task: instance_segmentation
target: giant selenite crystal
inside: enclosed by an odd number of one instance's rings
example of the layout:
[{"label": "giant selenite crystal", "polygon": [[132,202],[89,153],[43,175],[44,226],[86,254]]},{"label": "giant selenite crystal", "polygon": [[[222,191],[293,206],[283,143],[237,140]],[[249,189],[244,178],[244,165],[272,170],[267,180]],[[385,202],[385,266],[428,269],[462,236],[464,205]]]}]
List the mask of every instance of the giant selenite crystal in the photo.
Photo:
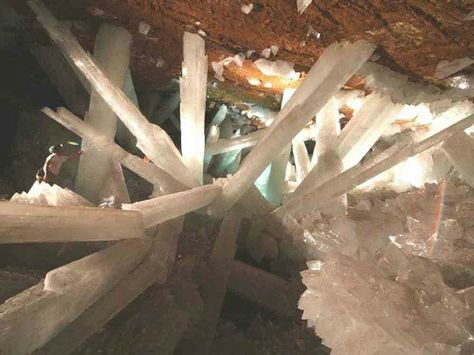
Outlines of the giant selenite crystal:
[{"label": "giant selenite crystal", "polygon": [[142,218],[139,213],[114,209],[69,206],[61,205],[61,207],[43,206],[10,202],[0,202],[0,243],[53,242],[84,241],[117,240],[143,237],[144,228]]},{"label": "giant selenite crystal", "polygon": [[[81,156],[76,181],[76,190],[83,196],[96,203],[111,195],[115,195],[117,199],[124,203],[129,202],[128,192],[122,174],[120,165],[108,156],[96,151],[89,151]],[[131,36],[125,29],[107,24],[102,24],[97,34],[94,49],[94,58],[115,85],[123,88],[129,63]],[[95,90],[92,90],[89,110],[85,120],[90,125],[110,140],[114,141],[117,128],[117,119],[110,107]],[[82,141],[82,149],[87,151],[87,141]]]},{"label": "giant selenite crystal", "polygon": [[303,82],[282,110],[259,143],[252,149],[243,162],[238,172],[232,176],[229,182],[224,188],[222,194],[210,207],[208,212],[212,215],[223,215],[248,189],[268,165],[274,156],[283,150],[298,133],[335,94],[340,88],[360,67],[373,53],[375,46],[362,40],[353,44],[345,42],[341,43],[336,43],[328,47],[308,74]]},{"label": "giant selenite crystal", "polygon": [[182,229],[183,219],[179,218],[161,224],[151,247],[150,252],[143,262],[116,284],[103,296],[44,346],[39,354],[69,354],[96,332],[101,331],[106,324],[117,314],[151,285],[155,282],[161,284],[165,282],[174,263],[178,239]]},{"label": "giant selenite crystal", "polygon": [[213,184],[194,188],[189,190],[161,196],[148,200],[138,202],[131,204],[125,204],[121,206],[125,210],[135,210],[141,212],[144,218],[145,223],[145,227],[151,227],[168,220],[182,216],[187,213],[206,206],[213,201],[218,194],[221,188],[218,184]]},{"label": "giant selenite crystal", "polygon": [[389,124],[394,120],[396,115],[401,108],[401,105],[394,105],[389,96],[380,96],[376,92],[365,98],[361,108],[356,112],[354,116],[344,128],[341,133],[338,139],[337,149],[338,153],[341,158],[346,169],[352,167],[360,161],[380,137]]},{"label": "giant selenite crystal", "polygon": [[[266,197],[274,207],[281,205],[283,194],[283,185],[285,181],[286,173],[286,169],[290,155],[291,149],[291,145],[288,145],[273,159],[270,166],[270,173],[265,189]],[[295,91],[294,89],[285,89],[283,93],[281,104],[281,109],[283,109]],[[295,137],[293,140],[297,139],[300,145],[305,143]],[[262,173],[261,177],[265,173]]]},{"label": "giant selenite crystal", "polygon": [[457,133],[462,131],[471,126],[474,122],[474,115],[471,115],[431,136],[418,142],[406,145],[402,147],[395,145],[360,165],[347,170],[331,179],[323,183],[305,195],[297,197],[285,203],[279,211],[275,211],[276,215],[282,214],[286,211],[291,213],[308,212],[326,206],[332,199],[350,191],[357,186],[386,171],[409,158],[423,152],[444,141]]},{"label": "giant selenite crystal", "polygon": [[205,134],[204,130],[205,122],[207,75],[207,56],[205,56],[205,43],[201,36],[185,32],[183,39],[183,50],[184,60],[182,66],[182,76],[180,80],[180,89],[181,103],[180,107],[181,133],[181,147],[184,161],[191,173],[202,185],[203,177],[203,169],[205,142]]},{"label": "giant selenite crystal", "polygon": [[180,153],[167,133],[158,126],[150,123],[128,97],[124,94],[122,90],[112,83],[109,79],[80,45],[68,29],[60,25],[48,9],[39,0],[32,0],[27,3],[36,15],[38,20],[46,30],[53,41],[65,55],[84,76],[89,82],[91,86],[103,99],[117,116],[137,139],[137,147],[143,151],[150,159],[166,171],[175,171],[177,180],[188,186],[198,186],[198,180],[191,175],[184,162]]},{"label": "giant selenite crystal", "polygon": [[107,155],[124,166],[128,168],[143,178],[156,186],[160,186],[163,192],[167,193],[185,189],[187,187],[177,180],[168,173],[153,163],[148,163],[136,156],[129,153],[115,143],[111,141],[101,134],[100,134],[86,123],[64,108],[60,108],[55,112],[48,108],[45,108],[41,111],[79,136],[87,140],[90,148],[96,149],[102,153]]},{"label": "giant selenite crystal", "polygon": [[59,331],[66,326],[121,279],[125,275],[138,265],[150,248],[151,239],[140,239],[123,241],[103,250],[49,272],[41,283],[6,301],[0,308],[0,349],[7,354],[29,354],[43,345]]},{"label": "giant selenite crystal", "polygon": [[[331,99],[317,115],[316,128],[316,145],[313,154],[313,159],[316,163],[309,173],[290,196],[289,199],[297,197],[309,192],[316,187],[342,172],[343,166],[341,159],[335,150],[337,145],[337,138],[340,132],[339,113],[335,99]],[[338,198],[327,208],[323,211],[328,215],[336,215],[343,214],[346,209],[345,195]]]}]

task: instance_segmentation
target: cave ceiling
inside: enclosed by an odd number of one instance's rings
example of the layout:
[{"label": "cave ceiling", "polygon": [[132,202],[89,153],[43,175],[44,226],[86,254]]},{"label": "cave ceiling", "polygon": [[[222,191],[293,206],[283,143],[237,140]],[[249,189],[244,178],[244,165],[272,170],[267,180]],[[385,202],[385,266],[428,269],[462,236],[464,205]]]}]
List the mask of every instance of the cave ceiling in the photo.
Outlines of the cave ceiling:
[{"label": "cave ceiling", "polygon": [[[234,0],[54,0],[45,0],[46,5],[62,20],[71,21],[73,31],[85,47],[92,51],[95,34],[99,22],[104,21],[125,26],[133,36],[131,68],[138,90],[153,90],[165,87],[180,74],[182,57],[182,36],[184,31],[201,32],[205,38],[209,63],[210,77],[214,77],[211,62],[251,50],[255,50],[253,57],[245,61],[243,67],[232,63],[226,67],[223,74],[228,86],[235,84],[257,90],[275,93],[281,92],[284,88],[298,86],[298,81],[283,81],[264,76],[252,63],[259,58],[262,50],[273,45],[279,48],[277,56],[269,59],[280,59],[295,63],[295,69],[303,73],[309,69],[328,45],[335,41],[364,39],[379,44],[374,60],[408,76],[413,80],[422,80],[438,84],[433,76],[437,65],[441,60],[452,60],[468,56],[474,57],[474,21],[467,21],[466,17],[474,8],[474,1],[436,0],[318,0],[313,2],[302,15],[298,14],[295,0],[262,0],[253,2],[253,10],[248,14],[241,12],[241,5],[248,3]],[[249,77],[272,83],[271,88],[253,87],[247,82]],[[11,1],[20,12],[28,14],[25,2]],[[139,22],[150,24],[150,31],[145,35],[139,32]],[[31,25],[33,31],[35,24],[32,18]]]}]

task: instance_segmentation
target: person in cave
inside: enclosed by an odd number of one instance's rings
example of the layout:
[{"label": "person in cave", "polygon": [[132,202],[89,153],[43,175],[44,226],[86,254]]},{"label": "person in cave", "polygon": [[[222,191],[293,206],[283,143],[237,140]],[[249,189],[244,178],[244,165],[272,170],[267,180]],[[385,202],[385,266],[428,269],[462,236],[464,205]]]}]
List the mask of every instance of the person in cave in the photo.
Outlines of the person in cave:
[{"label": "person in cave", "polygon": [[75,153],[69,156],[65,154],[64,147],[61,143],[60,145],[51,146],[49,149],[49,154],[45,161],[44,166],[37,171],[36,176],[37,181],[49,183],[51,185],[55,185],[63,163],[69,160],[77,158],[84,152],[81,150],[79,150]]}]

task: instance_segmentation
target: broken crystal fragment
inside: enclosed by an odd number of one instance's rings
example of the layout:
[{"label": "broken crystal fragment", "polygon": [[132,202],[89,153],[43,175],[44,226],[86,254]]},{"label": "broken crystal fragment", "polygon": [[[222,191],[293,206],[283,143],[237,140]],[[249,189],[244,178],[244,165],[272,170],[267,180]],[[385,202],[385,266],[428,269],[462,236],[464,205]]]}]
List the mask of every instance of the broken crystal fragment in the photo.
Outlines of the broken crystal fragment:
[{"label": "broken crystal fragment", "polygon": [[266,48],[262,50],[261,55],[263,58],[267,58],[267,60],[270,56],[271,54],[271,50],[270,48]]},{"label": "broken crystal fragment", "polygon": [[243,4],[241,7],[241,11],[245,14],[249,14],[252,10],[254,6],[252,3],[248,3],[250,4]]},{"label": "broken crystal fragment", "polygon": [[156,59],[156,68],[162,68],[166,63],[162,57],[160,57]]},{"label": "broken crystal fragment", "polygon": [[293,69],[294,64],[286,62],[281,60],[271,61],[264,59],[259,59],[254,62],[254,64],[264,75],[271,76],[276,76],[287,79],[293,80],[298,78],[299,76]]},{"label": "broken crystal fragment", "polygon": [[238,65],[236,66],[242,67],[243,64],[245,60],[245,54],[241,53],[234,55],[233,60],[234,58],[234,63]]},{"label": "broken crystal fragment", "polygon": [[150,24],[149,24],[145,22],[141,21],[138,25],[138,32],[141,34],[146,35],[150,32],[151,28]]},{"label": "broken crystal fragment", "polygon": [[312,2],[312,0],[297,0],[297,8],[300,15],[303,13]]},{"label": "broken crystal fragment", "polygon": [[311,36],[313,36],[317,39],[319,39],[321,37],[321,33],[317,31],[310,25],[308,25],[308,30],[306,36],[307,38]]},{"label": "broken crystal fragment", "polygon": [[259,79],[255,78],[247,78],[248,83],[253,86],[257,86],[261,85],[261,81]]}]

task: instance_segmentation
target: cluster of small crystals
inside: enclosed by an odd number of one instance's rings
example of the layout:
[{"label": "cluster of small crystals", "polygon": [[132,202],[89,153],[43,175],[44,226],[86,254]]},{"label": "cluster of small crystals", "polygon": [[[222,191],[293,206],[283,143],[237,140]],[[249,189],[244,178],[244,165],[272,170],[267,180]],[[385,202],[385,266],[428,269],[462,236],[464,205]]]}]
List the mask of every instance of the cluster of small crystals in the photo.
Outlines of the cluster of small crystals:
[{"label": "cluster of small crystals", "polygon": [[473,315],[470,305],[452,289],[446,286],[435,264],[426,259],[407,255],[392,244],[388,244],[375,255],[368,255],[362,259],[336,254],[329,256],[323,265],[316,263],[309,263],[310,269],[302,273],[304,283],[308,289],[300,299],[300,307],[304,310],[303,319],[307,319],[326,345],[333,349],[333,354],[455,354],[470,340],[469,320]]},{"label": "cluster of small crystals", "polygon": [[28,192],[17,193],[13,195],[10,201],[15,202],[41,205],[60,206],[91,206],[92,204],[81,196],[68,189],[59,187],[58,185],[52,185],[45,183],[35,182]]},{"label": "cluster of small crystals", "polygon": [[464,354],[472,348],[474,293],[474,288],[469,280],[457,284],[458,289],[450,288],[446,283],[446,266],[460,268],[463,273],[469,272],[474,264],[474,244],[472,240],[474,229],[473,191],[458,181],[454,180],[391,196],[373,192],[357,199],[349,209],[348,215],[327,220],[316,214],[307,216],[301,224],[305,231],[307,245],[324,253],[324,261],[308,261],[308,270],[302,272],[303,282],[307,288],[300,300],[299,307],[304,311],[303,316],[323,340],[324,344],[332,348],[334,354]]},{"label": "cluster of small crystals", "polygon": [[405,232],[391,237],[393,242],[408,253],[428,258],[443,265],[460,266],[470,269],[474,266],[474,197],[470,189],[465,186],[456,186],[450,182],[439,185],[431,185],[426,189],[413,191],[401,194],[394,198],[376,207],[383,211],[389,212],[404,221],[405,227]]}]

